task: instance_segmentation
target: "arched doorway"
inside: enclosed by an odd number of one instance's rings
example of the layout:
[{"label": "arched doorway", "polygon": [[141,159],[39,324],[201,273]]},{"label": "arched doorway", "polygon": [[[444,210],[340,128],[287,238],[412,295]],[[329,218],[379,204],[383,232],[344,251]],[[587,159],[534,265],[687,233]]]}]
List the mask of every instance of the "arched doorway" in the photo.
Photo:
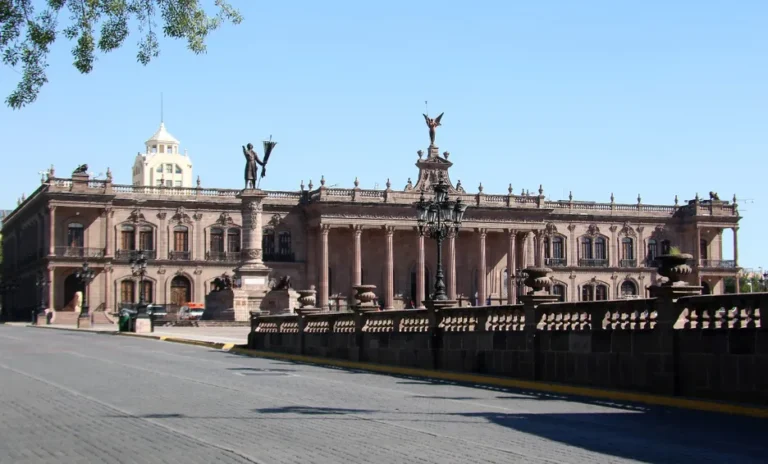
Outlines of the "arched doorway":
[{"label": "arched doorway", "polygon": [[171,282],[171,293],[170,304],[175,307],[178,308],[191,301],[191,283],[187,277],[180,275],[176,275]]},{"label": "arched doorway", "polygon": [[64,284],[64,301],[62,307],[64,307],[70,303],[74,297],[77,292],[83,290],[79,280],[76,275],[76,273],[73,273],[66,277]]}]

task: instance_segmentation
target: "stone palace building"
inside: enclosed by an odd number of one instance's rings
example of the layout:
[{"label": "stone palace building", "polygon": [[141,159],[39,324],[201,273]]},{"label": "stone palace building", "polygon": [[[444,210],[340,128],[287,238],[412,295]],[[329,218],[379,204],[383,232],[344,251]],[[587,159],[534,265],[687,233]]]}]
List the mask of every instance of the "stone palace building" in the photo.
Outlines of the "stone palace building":
[{"label": "stone palace building", "polygon": [[[444,265],[449,296],[465,305],[513,303],[523,290],[518,270],[531,265],[546,265],[554,270],[554,293],[566,302],[647,297],[647,287],[658,279],[653,258],[675,246],[694,256],[692,283],[703,285],[704,293],[723,293],[725,277],[738,277],[738,211],[736,200],[696,199],[671,205],[627,204],[547,200],[543,192],[490,194],[483,191],[467,192],[460,182],[452,183],[450,156],[432,145],[415,159],[414,180],[397,189],[388,181],[384,190],[348,189],[326,187],[324,179],[295,191],[268,191],[264,202],[262,253],[275,279],[289,275],[295,289],[316,287],[318,306],[345,307],[353,295],[352,284],[375,284],[379,303],[384,308],[421,307],[433,284],[436,267],[435,241],[418,235],[414,205],[422,188],[428,192],[440,176],[450,184],[450,195],[470,204],[459,232],[444,242]],[[242,207],[237,190],[192,186],[192,164],[187,154],[179,152],[179,142],[161,126],[132,166],[133,185],[114,185],[110,172],[102,181],[82,172],[59,178],[52,168],[36,190],[3,219],[3,306],[26,316],[33,307],[63,309],[80,288],[76,274],[85,259],[97,275],[86,291],[91,311],[114,311],[123,303],[135,303],[143,291],[146,301],[179,306],[187,302],[204,302],[214,280],[238,267],[242,243]],[[150,260],[142,289],[131,271],[130,259],[141,249]],[[733,246],[734,261],[722,260],[723,246]],[[723,244],[722,231],[733,229],[733,244]]]}]

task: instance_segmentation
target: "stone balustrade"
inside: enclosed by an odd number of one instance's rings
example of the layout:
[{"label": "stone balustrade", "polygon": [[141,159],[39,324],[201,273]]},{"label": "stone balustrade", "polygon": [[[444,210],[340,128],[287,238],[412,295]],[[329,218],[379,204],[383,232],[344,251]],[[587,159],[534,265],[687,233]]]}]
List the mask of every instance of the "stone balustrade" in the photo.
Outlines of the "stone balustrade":
[{"label": "stone balustrade", "polygon": [[765,404],[768,400],[768,325],[763,306],[768,306],[768,293],[710,296],[685,296],[661,293],[657,298],[568,303],[534,300],[518,305],[340,313],[317,312],[300,315],[260,316],[254,313],[248,345],[253,349],[419,368],[448,370],[634,391]]}]

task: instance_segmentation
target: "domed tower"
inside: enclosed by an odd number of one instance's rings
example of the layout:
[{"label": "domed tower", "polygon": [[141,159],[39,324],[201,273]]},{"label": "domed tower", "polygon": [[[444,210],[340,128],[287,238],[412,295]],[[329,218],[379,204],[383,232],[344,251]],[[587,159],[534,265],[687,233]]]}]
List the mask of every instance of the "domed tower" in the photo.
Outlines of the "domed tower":
[{"label": "domed tower", "polygon": [[193,182],[192,163],[186,152],[182,154],[179,150],[179,141],[167,131],[162,121],[159,128],[145,143],[145,152],[137,154],[133,169],[133,185],[141,186],[192,187]]}]

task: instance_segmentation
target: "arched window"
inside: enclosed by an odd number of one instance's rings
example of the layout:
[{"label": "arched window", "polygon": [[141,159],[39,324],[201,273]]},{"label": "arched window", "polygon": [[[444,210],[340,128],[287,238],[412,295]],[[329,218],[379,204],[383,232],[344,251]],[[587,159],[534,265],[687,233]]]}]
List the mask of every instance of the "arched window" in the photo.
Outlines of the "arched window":
[{"label": "arched window", "polygon": [[566,262],[564,246],[564,239],[560,236],[555,236],[553,237],[546,237],[544,242],[545,248],[545,264],[548,266],[566,266]]},{"label": "arched window", "polygon": [[73,222],[68,225],[68,229],[67,246],[74,248],[84,248],[84,227],[82,223]]},{"label": "arched window", "polygon": [[634,254],[634,242],[632,238],[628,237],[624,237],[621,242],[621,254],[620,267],[636,267],[636,262]]},{"label": "arched window", "polygon": [[120,302],[132,304],[135,303],[135,282],[132,280],[123,280],[120,284]]},{"label": "arched window", "polygon": [[608,287],[605,285],[599,284],[595,286],[595,300],[597,301],[601,301],[608,300]]},{"label": "arched window", "polygon": [[671,244],[669,240],[663,240],[661,243],[661,254],[669,254],[671,250]]},{"label": "arched window", "polygon": [[592,237],[586,236],[581,238],[581,254],[579,262],[579,266],[596,267],[607,267],[608,265],[607,243],[604,237]]},{"label": "arched window", "polygon": [[558,301],[562,302],[566,301],[565,297],[566,293],[566,289],[565,285],[561,284],[554,284],[552,288],[552,293],[553,295],[558,297]]},{"label": "arched window", "polygon": [[621,284],[620,290],[622,298],[631,298],[637,296],[638,292],[637,287],[634,282],[627,280]]},{"label": "arched window", "polygon": [[658,242],[654,239],[649,239],[647,243],[647,248],[646,265],[649,267],[655,267],[655,260],[658,255]]},{"label": "arched window", "polygon": [[139,249],[146,251],[151,251],[155,250],[153,236],[153,231],[152,227],[144,225],[140,227],[139,232]]},{"label": "arched window", "polygon": [[608,287],[603,284],[585,284],[582,288],[582,301],[603,301],[608,299]]},{"label": "arched window", "polygon": [[189,247],[189,232],[187,226],[176,226],[173,230],[173,249],[171,253],[171,259],[185,260],[190,258]]},{"label": "arched window", "polygon": [[142,293],[143,299],[145,303],[153,303],[154,301],[153,294],[154,296],[153,287],[153,282],[145,280],[143,283]]},{"label": "arched window", "polygon": [[210,232],[210,244],[209,246],[212,253],[224,253],[224,231],[219,228],[212,228]]},{"label": "arched window", "polygon": [[275,234],[273,229],[265,229],[263,232],[262,244],[263,256],[264,261],[273,261],[275,258]]},{"label": "arched window", "polygon": [[241,239],[240,230],[237,228],[230,228],[227,232],[227,251],[233,253],[237,253],[241,251]]},{"label": "arched window", "polygon": [[291,233],[287,231],[279,232],[278,239],[278,254],[281,261],[292,261],[293,256],[292,249],[291,237]]},{"label": "arched window", "polygon": [[135,250],[135,242],[134,238],[135,234],[135,230],[134,226],[130,225],[123,225],[121,228],[121,242],[120,246],[121,250]]}]

